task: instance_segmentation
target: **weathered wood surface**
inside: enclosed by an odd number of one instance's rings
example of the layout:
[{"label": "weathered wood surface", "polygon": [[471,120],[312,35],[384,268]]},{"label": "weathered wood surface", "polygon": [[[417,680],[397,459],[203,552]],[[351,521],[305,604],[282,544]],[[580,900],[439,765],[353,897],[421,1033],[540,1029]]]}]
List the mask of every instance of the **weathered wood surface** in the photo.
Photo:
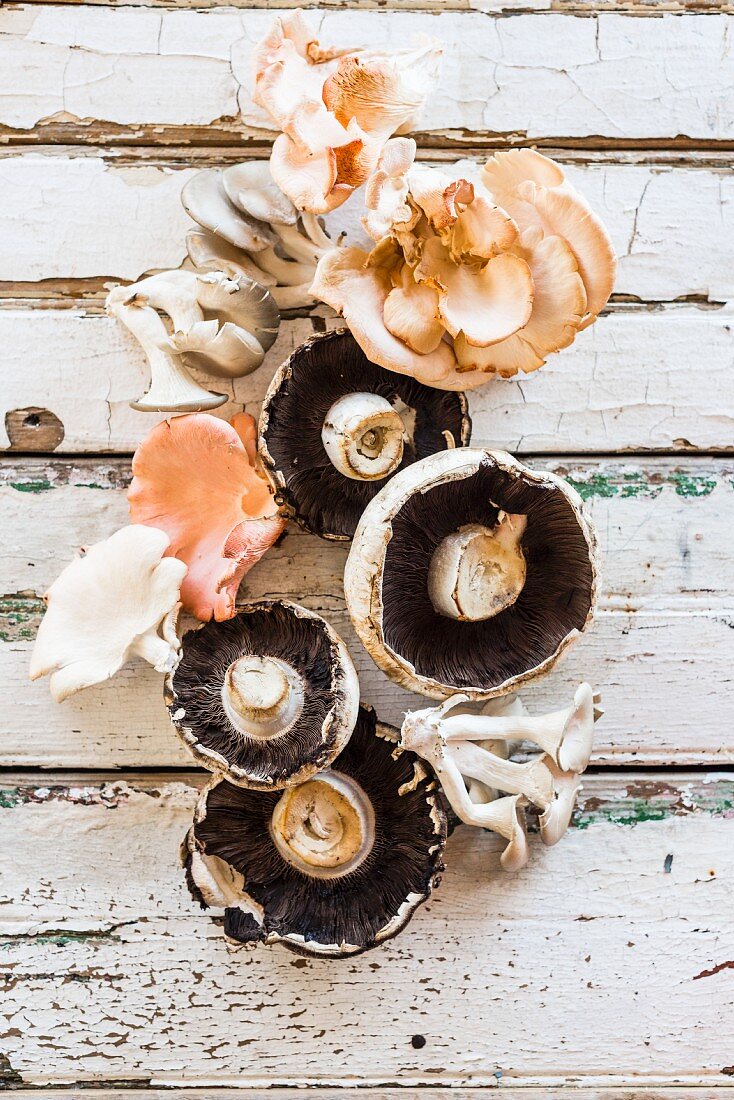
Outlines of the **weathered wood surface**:
[{"label": "weathered wood surface", "polygon": [[[535,374],[520,381],[495,380],[470,395],[474,440],[520,453],[606,452],[629,450],[728,450],[734,447],[734,351],[731,309],[704,309],[689,304],[654,311],[615,309],[579,336],[576,342]],[[92,452],[130,452],[161,417],[131,410],[128,403],[145,390],[148,377],[144,352],[118,322],[78,303],[74,308],[0,309],[0,378],[0,447],[23,451]],[[217,413],[228,417],[244,408],[256,414],[275,367],[318,327],[342,323],[332,316],[283,320],[278,340],[257,372],[231,383],[200,374],[204,386],[234,395]]]},{"label": "weathered wood surface", "polygon": [[[586,498],[606,555],[604,587],[598,620],[549,677],[524,692],[531,707],[551,709],[561,704],[580,680],[588,678],[603,691],[608,713],[597,729],[596,762],[655,763],[734,763],[734,741],[723,734],[734,717],[731,701],[731,669],[734,662],[734,567],[729,550],[734,511],[734,466],[728,461],[689,460],[678,464],[654,459],[644,463],[545,460],[535,463],[568,476]],[[104,767],[184,765],[188,758],[171,731],[161,698],[161,678],[142,663],[130,667],[109,683],[87,690],[59,707],[51,702],[45,682],[27,683],[27,664],[42,606],[39,597],[79,546],[106,537],[127,520],[123,487],[129,475],[127,463],[6,461],[0,500],[2,529],[11,533],[0,568],[0,592],[4,593],[0,629],[0,662],[8,692],[1,716],[2,744],[0,763],[31,766]],[[347,549],[305,534],[292,525],[285,540],[246,576],[240,598],[291,597],[327,615],[348,642],[359,672],[364,700],[373,704],[384,720],[397,723],[418,698],[386,681],[355,638],[344,606],[342,575]]]},{"label": "weathered wood surface", "polygon": [[[8,283],[47,280],[133,280],[149,270],[179,266],[185,257],[185,236],[192,223],[181,206],[180,189],[198,168],[182,166],[181,155],[164,162],[86,153],[74,155],[49,149],[43,152],[6,150],[0,159],[3,200],[0,210],[0,281]],[[584,164],[567,157],[568,179],[583,192],[608,227],[620,262],[615,294],[650,301],[666,301],[693,296],[720,303],[734,297],[734,286],[729,243],[734,235],[734,178],[728,157],[686,166],[649,163],[635,156],[620,164],[603,157]],[[357,199],[332,215],[336,231],[348,230],[348,239],[360,239],[359,220],[362,204]],[[232,161],[231,153],[198,158],[200,165]]]},{"label": "weathered wood surface", "polygon": [[[642,17],[602,13],[589,18],[557,14],[518,14],[495,18],[484,12],[325,12],[320,20],[322,40],[341,45],[369,43],[374,49],[409,42],[422,32],[441,38],[446,55],[440,83],[423,124],[435,136],[448,132],[484,135],[523,133],[528,139],[598,136],[615,139],[688,137],[703,140],[722,140],[734,137],[734,110],[731,102],[732,60],[727,49],[727,15]],[[7,76],[0,125],[23,132],[53,120],[108,124],[134,135],[141,126],[210,127],[209,141],[222,132],[250,138],[270,129],[266,118],[249,99],[251,48],[268,26],[272,14],[264,10],[148,11],[142,9],[25,5],[3,13],[0,66]]]},{"label": "weathered wood surface", "polygon": [[[617,1078],[614,1084],[590,1085],[587,1081],[569,1086],[547,1081],[541,1088],[523,1085],[516,1087],[504,1085],[501,1078],[486,1088],[438,1088],[421,1085],[420,1100],[497,1100],[497,1088],[502,1087],[501,1100],[711,1100],[712,1077],[708,1077],[709,1084],[704,1086],[653,1084],[634,1075],[628,1084]],[[251,1090],[241,1084],[232,1088],[207,1088],[205,1100],[293,1100],[293,1089],[273,1088]],[[170,1089],[127,1087],[123,1089],[95,1088],[94,1100],[171,1100]],[[332,1088],[311,1085],[308,1096],[320,1100],[364,1100],[366,1088],[343,1086]],[[79,1091],[62,1088],[45,1089],[33,1089],[33,1100],[79,1100]],[[371,1087],[368,1095],[371,1100],[405,1100],[405,1088]],[[726,1081],[726,1074],[716,1080],[716,1100],[734,1100],[734,1086],[718,1083],[719,1079]],[[201,1100],[201,1091],[177,1087],[176,1100]],[[61,0],[70,3],[76,0]]]},{"label": "weathered wood surface", "polygon": [[[5,1048],[11,1069],[27,1085],[114,1080],[165,1085],[391,1084],[541,1086],[586,1076],[627,1084],[634,1073],[642,1084],[726,1084],[732,1060],[724,1024],[734,1007],[729,972],[734,931],[729,901],[734,871],[734,786],[728,776],[662,775],[587,777],[575,829],[553,850],[534,843],[531,864],[516,876],[499,872],[497,838],[463,827],[449,841],[445,879],[431,902],[420,910],[403,936],[370,954],[343,962],[303,960],[278,949],[228,952],[217,922],[190,902],[177,867],[177,848],[191,815],[195,793],[187,776],[105,783],[80,776],[52,777],[43,788],[23,777],[6,777],[0,813],[7,854],[3,867],[2,952],[8,982],[3,1002]],[[425,1037],[425,1047],[415,1049],[414,1035]]]}]

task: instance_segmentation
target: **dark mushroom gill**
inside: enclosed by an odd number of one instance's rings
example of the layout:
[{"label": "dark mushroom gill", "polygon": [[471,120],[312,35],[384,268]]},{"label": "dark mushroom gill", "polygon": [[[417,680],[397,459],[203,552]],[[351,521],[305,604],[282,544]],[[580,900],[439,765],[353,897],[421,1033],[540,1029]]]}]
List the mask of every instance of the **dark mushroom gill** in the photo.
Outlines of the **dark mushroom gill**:
[{"label": "dark mushroom gill", "polygon": [[[501,470],[487,456],[476,473],[412,495],[392,521],[392,535],[386,551],[382,587],[384,641],[391,650],[412,664],[418,674],[450,687],[492,690],[511,678],[532,670],[552,655],[569,632],[582,629],[591,606],[594,581],[587,540],[568,499],[559,487]],[[529,520],[521,542],[527,565],[526,583],[516,603],[492,618],[476,622],[454,621],[435,612],[428,594],[428,571],[434,551],[443,538],[467,523],[496,524],[497,510],[490,502],[511,513],[527,514]]]},{"label": "dark mushroom gill", "polygon": [[[243,610],[226,622],[210,622],[200,629],[186,634],[183,641],[183,655],[172,681],[174,699],[169,708],[173,715],[183,707],[184,715],[176,721],[177,726],[192,730],[198,744],[220,754],[232,765],[242,768],[253,781],[265,784],[282,782],[300,768],[310,764],[326,767],[334,746],[331,719],[323,730],[331,709],[341,700],[334,690],[334,670],[340,657],[323,621],[299,616],[286,606],[275,603],[258,605],[252,610]],[[305,700],[302,712],[290,731],[269,739],[246,738],[229,721],[222,704],[221,691],[227,669],[237,659],[248,654],[278,657],[298,670],[304,678]]]},{"label": "dark mushroom gill", "polygon": [[[284,860],[270,836],[269,825],[280,792],[253,792],[221,781],[208,793],[205,819],[195,825],[195,835],[207,854],[219,856],[244,876],[246,892],[265,910],[262,935],[303,936],[306,941],[325,945],[345,943],[364,949],[372,946],[378,933],[396,915],[410,894],[427,897],[442,866],[441,858],[447,825],[431,780],[424,778],[411,789],[398,793],[402,785],[413,783],[415,754],[398,750],[394,742],[383,739],[376,731],[375,713],[362,707],[352,738],[334,763],[333,769],[354,778],[371,801],[375,816],[375,841],[371,852],[354,871],[339,878],[312,878]],[[253,939],[248,921],[239,936],[240,910],[227,910],[225,929],[233,938]]]},{"label": "dark mushroom gill", "polygon": [[460,446],[469,426],[462,395],[427,387],[411,378],[387,371],[369,361],[350,333],[336,331],[311,340],[295,352],[289,362],[291,373],[268,403],[268,424],[263,434],[273,465],[287,482],[280,496],[302,524],[315,533],[351,538],[364,509],[389,478],[371,482],[348,479],[332,465],[323,446],[321,432],[327,412],[338,399],[353,391],[375,393],[396,405],[402,402],[416,414],[412,441],[406,443],[399,470],[428,455],[448,448],[444,432],[450,432],[456,446]]}]

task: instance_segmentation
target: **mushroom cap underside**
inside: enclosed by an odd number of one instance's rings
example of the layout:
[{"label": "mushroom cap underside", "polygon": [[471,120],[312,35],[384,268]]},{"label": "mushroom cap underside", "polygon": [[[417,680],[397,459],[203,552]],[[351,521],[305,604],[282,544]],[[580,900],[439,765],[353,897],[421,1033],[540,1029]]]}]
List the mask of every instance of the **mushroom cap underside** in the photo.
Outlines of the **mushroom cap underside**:
[{"label": "mushroom cap underside", "polygon": [[[300,782],[328,766],[347,742],[356,721],[359,693],[356,673],[344,643],[325,620],[309,610],[285,601],[264,601],[242,606],[233,619],[209,623],[184,635],[181,660],[175,672],[167,677],[165,693],[170,716],[179,735],[200,764],[212,771],[224,773],[231,783],[259,790],[276,790]],[[300,701],[281,732],[259,736],[236,726],[225,698],[229,671],[239,662],[252,656],[268,658],[300,679]]]},{"label": "mushroom cap underside", "polygon": [[[270,386],[260,419],[260,452],[266,468],[284,506],[305,529],[328,539],[347,540],[351,537],[366,506],[395,473],[434,452],[467,445],[472,427],[463,393],[439,391],[408,376],[394,374],[369,361],[347,329],[338,329],[314,337],[299,347],[276,374]],[[322,440],[322,430],[327,414],[337,401],[351,393],[377,394],[387,400],[403,417],[406,429],[402,458],[392,474],[378,480],[353,480],[341,473],[331,461]]]},{"label": "mushroom cap underside", "polygon": [[[505,453],[470,449],[436,455],[400,474],[367,508],[358,527],[345,571],[345,592],[350,613],[359,637],[379,667],[404,687],[438,699],[461,691],[476,700],[501,695],[548,670],[566,646],[583,631],[592,618],[599,581],[596,537],[582,510],[582,502],[571,486],[552,474],[530,470]],[[521,592],[510,606],[480,621],[459,621],[437,612],[429,595],[429,569],[438,547],[456,530],[475,523],[493,529],[502,513],[528,517],[520,543],[527,571]]]},{"label": "mushroom cap underside", "polygon": [[[372,709],[362,707],[352,736],[328,773],[359,785],[374,813],[374,837],[370,851],[356,868],[338,877],[311,877],[285,859],[273,837],[273,815],[281,797],[278,792],[254,792],[216,780],[201,797],[193,830],[193,845],[206,857],[218,857],[234,871],[242,886],[243,907],[232,905],[225,910],[225,935],[239,942],[281,943],[298,954],[326,957],[353,956],[374,947],[397,934],[438,883],[447,831],[446,819],[436,782],[429,768],[411,752],[397,748],[397,731],[378,723]],[[203,902],[200,889],[194,894]]]}]

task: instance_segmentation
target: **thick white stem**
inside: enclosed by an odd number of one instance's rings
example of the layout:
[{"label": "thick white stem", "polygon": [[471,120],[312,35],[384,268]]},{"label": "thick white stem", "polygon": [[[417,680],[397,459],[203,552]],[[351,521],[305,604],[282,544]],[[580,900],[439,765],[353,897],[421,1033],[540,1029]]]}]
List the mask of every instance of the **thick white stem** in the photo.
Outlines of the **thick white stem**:
[{"label": "thick white stem", "polygon": [[542,757],[522,764],[498,757],[471,742],[454,742],[446,751],[450,753],[462,775],[475,778],[487,786],[499,789],[509,794],[520,794],[542,810],[547,810],[554,798],[554,778]]},{"label": "thick white stem", "polygon": [[477,523],[466,525],[443,539],[434,552],[429,568],[428,583],[429,596],[436,612],[450,618],[467,621],[481,621],[496,615],[516,601],[525,583],[526,566],[520,543],[527,521],[527,516],[500,513],[500,520],[493,529]]},{"label": "thick white stem", "polygon": [[282,857],[308,876],[324,878],[340,877],[356,869],[372,849],[375,838],[374,812],[370,801],[355,780],[344,774],[327,770],[314,778],[285,791],[276,806],[270,824],[271,835]]},{"label": "thick white stem", "polygon": [[295,261],[316,265],[321,257],[322,251],[310,238],[301,234],[296,226],[274,225],[274,229],[281,241],[284,249]]},{"label": "thick white stem", "polygon": [[281,259],[271,247],[257,253],[257,266],[275,277],[282,286],[295,286],[306,283],[310,284],[313,280],[315,269],[313,264]]},{"label": "thick white stem", "polygon": [[149,362],[151,377],[150,384],[145,394],[135,402],[130,403],[132,408],[142,411],[176,412],[197,411],[215,408],[227,401],[227,395],[212,393],[197,384],[186,371],[179,356],[170,349],[168,333],[161,318],[152,306],[127,301],[129,288],[117,288],[108,295],[107,311],[122,322],[143,347]]},{"label": "thick white stem", "polygon": [[224,710],[232,725],[241,733],[247,736],[264,739],[280,735],[291,727],[302,711],[304,702],[303,682],[299,674],[284,662],[276,658],[249,655],[238,659],[229,666],[223,683],[221,696]]},{"label": "thick white stem", "polygon": [[386,399],[374,393],[352,393],[346,395],[333,404],[326,415],[322,430],[323,445],[334,467],[350,479],[371,481],[382,479],[397,469],[402,461],[405,427],[400,415]]},{"label": "thick white stem", "polygon": [[313,243],[318,247],[321,256],[325,252],[332,249],[334,245],[324,230],[316,215],[309,213],[302,213],[301,218],[304,229]]},{"label": "thick white stem", "polygon": [[526,714],[495,716],[484,714],[456,714],[441,719],[441,733],[446,741],[479,741],[491,739],[513,741],[530,740],[550,756],[562,771],[583,772],[588,765],[593,745],[595,715],[594,694],[589,684],[583,682],[576,691],[573,704],[569,707],[540,716],[530,716]]}]

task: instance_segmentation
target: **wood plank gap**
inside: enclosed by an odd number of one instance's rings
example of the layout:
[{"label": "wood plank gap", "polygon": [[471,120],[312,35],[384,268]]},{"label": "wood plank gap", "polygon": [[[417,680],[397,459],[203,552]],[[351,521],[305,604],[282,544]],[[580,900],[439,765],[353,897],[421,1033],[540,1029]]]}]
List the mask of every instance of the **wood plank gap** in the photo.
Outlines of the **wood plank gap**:
[{"label": "wood plank gap", "polygon": [[[185,146],[205,150],[212,147],[235,148],[238,160],[248,156],[261,157],[269,151],[276,134],[249,136],[244,133],[235,119],[217,120],[206,126],[162,124],[123,125],[109,122],[99,123],[76,119],[68,122],[43,122],[27,129],[0,125],[0,145],[10,148],[35,147],[46,145],[80,148],[102,145],[113,148],[119,145],[137,147]],[[503,132],[450,130],[417,132],[413,134],[421,151],[421,159],[429,159],[437,153],[448,150],[452,156],[466,155],[467,150],[477,153],[525,145],[549,151],[622,153],[670,151],[705,154],[734,152],[734,140],[693,138],[685,135],[655,138],[610,137],[601,135],[529,137],[525,130]]]}]

